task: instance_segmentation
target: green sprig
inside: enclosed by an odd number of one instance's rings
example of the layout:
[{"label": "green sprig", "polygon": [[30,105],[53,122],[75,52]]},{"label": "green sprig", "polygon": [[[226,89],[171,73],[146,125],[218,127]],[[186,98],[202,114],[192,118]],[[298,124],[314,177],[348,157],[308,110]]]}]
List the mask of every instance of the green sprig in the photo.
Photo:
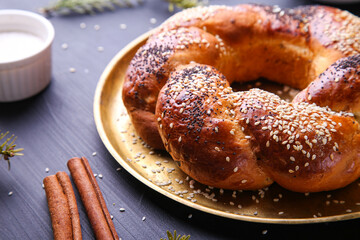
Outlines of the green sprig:
[{"label": "green sprig", "polygon": [[[102,12],[108,10],[113,10],[117,7],[123,8],[126,7],[132,7],[141,4],[145,0],[57,0],[56,2],[49,6],[40,9],[40,13],[41,12],[47,15],[52,15],[53,13],[57,13],[61,15],[67,15],[72,13],[83,14],[94,14],[97,12]],[[169,4],[168,8],[170,12],[173,12],[176,6],[177,7],[182,9],[187,8],[194,7],[198,5],[203,4],[206,0],[166,0]]]},{"label": "green sprig", "polygon": [[56,2],[49,6],[39,10],[45,14],[50,15],[54,13],[57,13],[61,15],[67,15],[72,13],[83,14],[94,14],[97,12],[102,12],[108,10],[115,10],[116,7],[123,8],[128,7],[132,7],[138,4],[142,3],[142,0],[57,0]]},{"label": "green sprig", "polygon": [[204,1],[202,0],[167,0],[165,1],[169,2],[169,7],[168,5],[169,12],[173,12],[175,7],[177,7],[183,9],[189,8],[204,4]]},{"label": "green sprig", "polygon": [[[185,240],[189,240],[190,236],[191,235],[184,236],[186,235],[180,236],[182,235],[177,235],[176,229],[175,231],[174,229],[174,234],[173,234],[169,231],[167,231],[167,233],[168,240]],[[167,239],[160,238],[162,239],[159,240],[167,240]]]},{"label": "green sprig", "polygon": [[[23,151],[23,148],[19,148],[15,149],[16,146],[15,141],[17,137],[16,137],[13,135],[9,136],[11,137],[6,138],[6,139],[0,146],[0,160],[2,158],[8,162],[8,167],[10,171],[10,158],[17,156],[23,155],[23,154],[19,152]],[[8,131],[4,133],[0,133],[0,141],[2,141],[9,133]]]}]

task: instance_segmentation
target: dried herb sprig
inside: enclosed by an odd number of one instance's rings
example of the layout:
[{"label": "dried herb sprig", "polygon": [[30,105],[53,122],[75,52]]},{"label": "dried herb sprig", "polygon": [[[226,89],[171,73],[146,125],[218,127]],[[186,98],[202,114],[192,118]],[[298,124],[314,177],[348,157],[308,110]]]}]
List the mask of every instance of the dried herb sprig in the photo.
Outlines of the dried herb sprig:
[{"label": "dried herb sprig", "polygon": [[169,7],[168,5],[169,12],[173,12],[176,6],[177,7],[183,9],[194,7],[196,6],[206,4],[204,3],[208,1],[202,0],[167,0],[165,1],[169,2]]},{"label": "dried herb sprig", "polygon": [[143,2],[143,0],[58,0],[51,5],[47,7],[41,8],[39,11],[47,15],[50,15],[54,13],[57,13],[61,15],[67,15],[72,13],[83,14],[94,14],[97,12],[102,12],[108,10],[115,10],[116,7],[124,8],[125,7],[132,7]]},{"label": "dried herb sprig", "polygon": [[[47,15],[52,15],[53,13],[57,13],[61,15],[67,15],[72,13],[81,14],[94,14],[97,12],[102,12],[106,10],[113,10],[117,7],[123,8],[126,7],[132,7],[141,4],[145,0],[57,0],[55,3],[47,7],[41,8],[40,12]],[[174,11],[175,7],[183,9],[198,6],[196,5],[204,4],[207,0],[166,0],[169,4],[168,8],[170,12]]]},{"label": "dried herb sprig", "polygon": [[[174,234],[173,234],[169,231],[167,231],[167,233],[168,240],[185,240],[189,240],[190,236],[191,235],[184,236],[186,235],[180,236],[182,235],[177,235],[176,229],[175,231],[174,229]],[[167,240],[167,239],[160,238],[162,239],[159,240]]]},{"label": "dried herb sprig", "polygon": [[[10,170],[10,159],[11,157],[23,155],[23,154],[19,152],[23,151],[23,148],[19,148],[15,149],[16,146],[15,141],[17,137],[16,137],[13,135],[12,135],[6,139],[0,146],[0,160],[2,158],[8,162],[8,167]],[[4,133],[0,133],[0,141],[2,141],[9,133],[8,131]]]}]

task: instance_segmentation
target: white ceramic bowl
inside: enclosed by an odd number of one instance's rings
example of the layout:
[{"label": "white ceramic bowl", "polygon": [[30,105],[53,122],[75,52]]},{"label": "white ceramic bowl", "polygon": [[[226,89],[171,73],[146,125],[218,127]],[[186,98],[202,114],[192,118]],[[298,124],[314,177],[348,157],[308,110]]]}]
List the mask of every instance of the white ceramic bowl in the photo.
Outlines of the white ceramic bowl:
[{"label": "white ceramic bowl", "polygon": [[[47,19],[35,13],[19,10],[0,10],[0,91],[0,102],[7,102],[21,100],[32,96],[40,92],[50,83],[51,77],[51,47],[55,33],[53,26]],[[37,44],[33,44],[30,40],[37,40]],[[9,47],[3,47],[10,42]],[[15,47],[15,42],[20,45]],[[13,48],[17,51],[9,50]],[[26,49],[26,46],[32,49]]]}]

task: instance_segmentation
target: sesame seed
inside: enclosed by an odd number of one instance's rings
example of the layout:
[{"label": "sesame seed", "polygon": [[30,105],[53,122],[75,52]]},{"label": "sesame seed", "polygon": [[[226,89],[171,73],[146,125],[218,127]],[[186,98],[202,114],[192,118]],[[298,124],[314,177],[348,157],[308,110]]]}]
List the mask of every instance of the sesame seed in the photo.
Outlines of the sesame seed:
[{"label": "sesame seed", "polygon": [[11,190],[8,194],[8,196],[12,196],[13,194],[13,192]]},{"label": "sesame seed", "polygon": [[182,139],[181,136],[178,138],[178,142],[180,143]]},{"label": "sesame seed", "polygon": [[120,208],[119,211],[121,212],[125,212],[125,208]]},{"label": "sesame seed", "polygon": [[230,162],[230,159],[227,155],[226,160],[228,162]]},{"label": "sesame seed", "polygon": [[244,179],[240,182],[243,184],[244,184],[248,181],[245,179]]},{"label": "sesame seed", "polygon": [[238,167],[236,167],[232,170],[235,172],[239,171],[238,170]]},{"label": "sesame seed", "polygon": [[66,43],[64,43],[61,45],[62,49],[66,50],[68,48],[68,44]]},{"label": "sesame seed", "polygon": [[45,168],[45,172],[48,173],[49,172],[49,168]]},{"label": "sesame seed", "polygon": [[150,23],[152,24],[156,24],[157,20],[156,18],[150,18]]}]

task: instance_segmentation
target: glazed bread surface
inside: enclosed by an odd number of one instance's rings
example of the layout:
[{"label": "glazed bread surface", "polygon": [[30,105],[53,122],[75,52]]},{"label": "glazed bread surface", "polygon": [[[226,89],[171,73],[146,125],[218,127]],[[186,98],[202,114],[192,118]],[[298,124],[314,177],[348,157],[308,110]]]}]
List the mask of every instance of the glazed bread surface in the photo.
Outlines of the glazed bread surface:
[{"label": "glazed bread surface", "polygon": [[[257,189],[269,185],[274,181],[288,189],[301,192],[313,192],[341,188],[360,177],[359,126],[352,113],[359,114],[359,37],[360,23],[359,18],[345,11],[327,6],[306,6],[293,9],[281,9],[276,6],[267,6],[246,4],[233,7],[221,6],[200,7],[183,11],[170,18],[154,31],[144,46],[139,49],[128,67],[123,88],[123,100],[135,129],[144,141],[154,148],[167,150],[185,173],[202,183],[217,187],[232,189]],[[230,87],[233,82],[244,82],[254,80],[260,77],[303,90],[290,104],[274,95],[258,89],[236,93]]]}]

